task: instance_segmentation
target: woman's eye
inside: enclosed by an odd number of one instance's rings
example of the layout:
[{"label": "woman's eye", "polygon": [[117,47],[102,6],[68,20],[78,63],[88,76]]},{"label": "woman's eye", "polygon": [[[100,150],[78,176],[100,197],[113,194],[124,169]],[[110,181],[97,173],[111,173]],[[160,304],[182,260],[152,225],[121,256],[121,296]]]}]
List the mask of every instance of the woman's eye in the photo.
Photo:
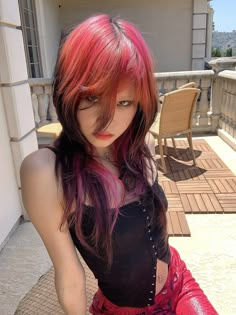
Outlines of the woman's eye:
[{"label": "woman's eye", "polygon": [[89,103],[94,103],[98,102],[98,97],[94,95],[91,95],[86,97],[86,101],[91,102]]},{"label": "woman's eye", "polygon": [[120,101],[118,104],[118,106],[123,106],[124,107],[129,106],[132,102],[133,101],[123,100],[125,101]]}]

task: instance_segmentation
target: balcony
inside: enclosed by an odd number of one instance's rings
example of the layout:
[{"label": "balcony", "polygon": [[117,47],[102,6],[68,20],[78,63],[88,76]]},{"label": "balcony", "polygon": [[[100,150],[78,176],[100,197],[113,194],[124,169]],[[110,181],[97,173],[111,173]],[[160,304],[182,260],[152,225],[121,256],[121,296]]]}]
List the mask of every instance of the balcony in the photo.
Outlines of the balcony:
[{"label": "balcony", "polygon": [[[201,94],[194,112],[193,119],[193,134],[218,134],[230,145],[235,149],[236,147],[236,109],[234,105],[236,101],[236,71],[227,70],[216,73],[212,70],[205,70],[201,71],[190,71],[163,73],[156,73],[155,78],[160,92],[165,93],[171,91],[188,82],[193,81],[197,82],[198,86],[201,90]],[[52,79],[29,79],[31,89],[32,101],[36,126],[39,127],[51,123],[57,122],[57,115],[54,108],[52,98]],[[39,136],[39,144],[43,143],[44,139]],[[236,61],[232,64],[235,68]]]},{"label": "balcony", "polygon": [[[160,171],[159,178],[166,192],[170,205],[168,230],[170,235],[170,244],[178,249],[195,277],[217,310],[219,314],[230,315],[236,314],[236,307],[233,303],[236,286],[236,276],[235,272],[236,250],[235,244],[236,234],[236,185],[234,181],[236,171],[236,71],[225,70],[218,73],[211,70],[196,71],[169,73],[157,73],[155,77],[160,90],[163,93],[173,90],[186,83],[192,81],[197,82],[201,92],[193,117],[194,149],[197,154],[197,166],[192,166],[183,139],[178,139],[177,144],[179,156],[175,156],[172,147],[168,144],[170,156],[166,159],[171,171],[165,175]],[[0,286],[1,290],[0,303],[4,307],[0,314],[7,315],[13,314],[19,302],[37,281],[39,277],[50,268],[51,263],[42,243],[32,226],[30,222],[23,222],[12,236],[0,256]],[[30,81],[33,106],[36,126],[41,126],[58,121],[52,102],[51,79],[35,79]],[[181,226],[176,223],[181,221],[181,216],[185,216],[190,237],[185,237]],[[52,138],[37,136],[40,145],[50,142]],[[210,194],[217,195],[217,204],[205,196]],[[189,193],[189,188],[193,182],[198,183],[203,183],[202,190],[196,184]],[[205,186],[203,182],[208,180],[209,186]],[[188,192],[191,196],[183,201]],[[157,149],[157,159],[159,158]]]}]

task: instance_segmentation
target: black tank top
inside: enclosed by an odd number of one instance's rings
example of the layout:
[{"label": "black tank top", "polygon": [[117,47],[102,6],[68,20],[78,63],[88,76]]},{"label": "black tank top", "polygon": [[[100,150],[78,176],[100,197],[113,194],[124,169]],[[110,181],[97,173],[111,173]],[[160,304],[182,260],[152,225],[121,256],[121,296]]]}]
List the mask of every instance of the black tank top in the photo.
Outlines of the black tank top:
[{"label": "black tank top", "polygon": [[[106,297],[113,303],[119,306],[136,307],[145,307],[154,303],[156,280],[155,282],[156,270],[156,264],[158,259],[163,261],[169,264],[170,258],[170,252],[168,243],[168,239],[160,223],[153,231],[150,221],[153,209],[152,200],[152,192],[150,187],[142,197],[140,201],[135,201],[120,207],[119,215],[115,224],[112,239],[113,257],[111,266],[109,269],[105,261],[89,251],[81,244],[76,235],[75,230],[75,226],[70,226],[70,232],[74,243],[80,253],[98,281],[98,286]],[[96,210],[92,207],[86,206],[86,214],[83,224],[85,236],[92,229],[91,225],[95,224],[92,217],[92,213]],[[159,184],[155,181],[154,186],[167,209],[167,201],[163,191]]]}]

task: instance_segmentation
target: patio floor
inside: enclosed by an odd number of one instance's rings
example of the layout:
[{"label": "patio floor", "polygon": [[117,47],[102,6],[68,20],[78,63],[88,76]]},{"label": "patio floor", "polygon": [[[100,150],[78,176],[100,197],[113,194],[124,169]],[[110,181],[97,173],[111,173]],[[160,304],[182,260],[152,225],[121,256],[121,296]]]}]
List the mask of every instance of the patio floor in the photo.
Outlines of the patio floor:
[{"label": "patio floor", "polygon": [[[220,315],[236,315],[236,309],[235,295],[236,287],[236,214],[213,211],[209,215],[207,211],[203,211],[199,214],[192,214],[189,207],[188,213],[183,212],[187,223],[191,232],[191,237],[170,237],[170,244],[175,247],[180,251],[182,257]],[[7,244],[0,254],[0,315],[13,315],[19,302],[38,280],[40,276],[46,273],[51,267],[51,263],[43,244],[30,222],[26,222],[21,224],[12,236]],[[197,168],[202,169],[201,174],[188,179],[187,183],[191,183],[203,180],[198,178],[208,174],[213,174],[213,163],[210,162],[216,158],[212,154],[218,154],[217,160],[221,156],[223,173],[228,174],[225,179],[227,179],[236,173],[236,152],[231,149],[226,143],[216,136],[204,138],[205,144],[205,148],[199,146],[203,139],[194,138],[194,149],[201,152],[197,158]],[[189,192],[183,191],[182,180],[177,180],[173,181],[169,175],[164,175],[160,173],[159,177],[168,196],[170,207],[170,212],[175,211],[184,211],[184,203],[181,204],[182,209],[178,210],[176,205],[181,203],[174,203],[174,194],[181,195],[195,195],[212,194],[212,192],[206,192],[200,193],[196,190]],[[183,161],[179,160],[175,163],[172,155],[168,159],[179,166],[176,176],[182,177],[181,164],[185,163],[191,165],[187,168],[191,175],[192,161]],[[222,186],[217,182],[216,186],[219,191],[213,191],[214,196],[224,194],[234,196],[235,192],[221,192]],[[207,156],[204,152],[211,148],[213,149],[207,166],[204,156]],[[170,182],[174,182],[179,189],[177,194],[176,191],[168,191],[171,186]],[[186,153],[185,144],[180,142],[176,145],[180,147],[179,152]],[[209,182],[220,177],[214,174],[215,178],[209,176],[204,177],[210,186]],[[222,208],[227,204],[232,203],[219,202],[223,199],[217,199]],[[236,202],[233,201],[233,210],[228,212],[234,212],[234,206],[236,209]],[[192,198],[188,203],[192,206]],[[196,189],[200,188],[197,184]],[[189,188],[188,184],[185,189]]]},{"label": "patio floor", "polygon": [[[168,232],[170,236],[190,236],[191,232],[188,225],[185,214],[190,213],[212,214],[213,213],[236,213],[236,177],[233,173],[211,147],[204,139],[195,139],[193,142],[194,151],[196,159],[196,166],[192,165],[192,159],[191,152],[188,148],[187,140],[176,140],[177,151],[170,145],[171,141],[167,142],[168,154],[165,158],[165,162],[168,170],[165,175],[159,170],[159,180],[166,194],[169,204],[167,216],[168,220]],[[157,146],[156,158],[160,162],[160,158]]]}]

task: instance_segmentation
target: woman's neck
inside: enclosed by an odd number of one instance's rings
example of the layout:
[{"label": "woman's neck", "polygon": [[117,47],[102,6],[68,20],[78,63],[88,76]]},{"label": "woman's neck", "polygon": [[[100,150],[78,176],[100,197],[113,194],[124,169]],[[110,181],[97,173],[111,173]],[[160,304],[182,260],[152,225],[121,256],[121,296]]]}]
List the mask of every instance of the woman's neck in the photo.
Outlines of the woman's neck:
[{"label": "woman's neck", "polygon": [[106,161],[112,163],[116,162],[114,160],[114,159],[111,148],[107,148],[107,147],[105,148],[96,148],[95,153],[94,151],[94,156],[97,160]]}]

